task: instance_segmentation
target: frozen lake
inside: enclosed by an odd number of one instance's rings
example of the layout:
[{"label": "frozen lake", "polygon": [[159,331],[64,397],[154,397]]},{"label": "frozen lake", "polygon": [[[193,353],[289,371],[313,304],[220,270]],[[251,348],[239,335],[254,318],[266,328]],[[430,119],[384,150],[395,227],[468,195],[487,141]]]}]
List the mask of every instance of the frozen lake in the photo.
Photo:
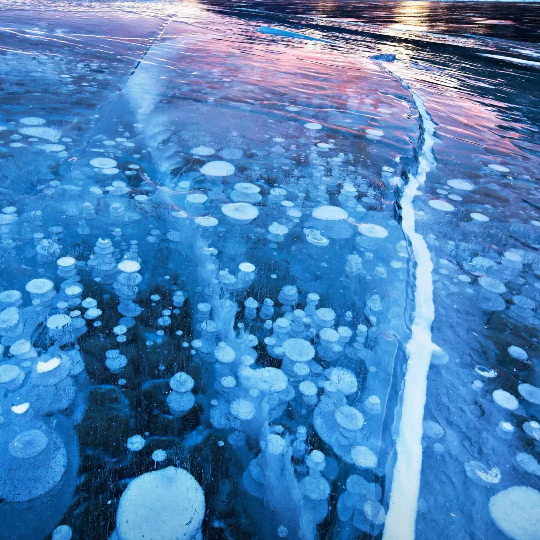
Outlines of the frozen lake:
[{"label": "frozen lake", "polygon": [[540,200],[539,194],[540,11],[538,3],[202,1],[8,1],[0,6],[0,540],[358,539],[413,540],[540,540]]}]

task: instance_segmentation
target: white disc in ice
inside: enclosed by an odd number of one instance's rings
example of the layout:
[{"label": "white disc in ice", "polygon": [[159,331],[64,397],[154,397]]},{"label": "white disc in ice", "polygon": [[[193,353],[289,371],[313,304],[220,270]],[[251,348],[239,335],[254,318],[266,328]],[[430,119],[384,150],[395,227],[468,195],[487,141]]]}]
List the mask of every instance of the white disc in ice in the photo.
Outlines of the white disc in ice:
[{"label": "white disc in ice", "polygon": [[358,226],[358,230],[362,235],[373,238],[384,238],[388,235],[388,231],[384,227],[374,224],[366,223],[362,223]]},{"label": "white disc in ice", "polygon": [[445,211],[452,211],[454,210],[454,206],[447,202],[439,199],[434,199],[429,201],[429,205],[434,208],[438,210]]},{"label": "white disc in ice", "polygon": [[467,181],[460,179],[450,179],[452,180],[448,180],[447,184],[452,187],[456,189],[468,191],[473,190],[475,186],[471,183]]},{"label": "white disc in ice", "polygon": [[203,166],[200,171],[204,174],[210,176],[223,177],[231,175],[235,173],[235,167],[231,163],[224,161],[210,161]]},{"label": "white disc in ice", "polygon": [[117,162],[113,159],[101,157],[98,157],[93,159],[89,162],[91,166],[102,169],[114,168],[115,166],[116,168]]}]

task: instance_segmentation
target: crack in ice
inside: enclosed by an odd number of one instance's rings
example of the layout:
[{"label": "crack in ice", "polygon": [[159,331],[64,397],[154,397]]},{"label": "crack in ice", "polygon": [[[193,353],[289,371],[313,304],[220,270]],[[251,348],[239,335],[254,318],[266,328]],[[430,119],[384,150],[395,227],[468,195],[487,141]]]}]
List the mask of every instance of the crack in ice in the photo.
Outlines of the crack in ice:
[{"label": "crack in ice", "polygon": [[415,538],[415,527],[418,504],[422,458],[423,417],[427,390],[427,378],[432,351],[437,348],[432,341],[431,326],[434,319],[433,284],[432,275],[433,265],[427,245],[422,235],[415,230],[415,218],[413,200],[419,186],[423,185],[427,174],[435,164],[433,150],[435,125],[428,113],[422,99],[413,91],[411,87],[387,67],[388,72],[399,79],[402,84],[411,94],[420,116],[420,147],[418,169],[415,175],[410,175],[401,200],[402,212],[402,227],[411,244],[417,266],[415,273],[415,308],[411,330],[411,336],[406,346],[407,364],[402,402],[402,410],[396,446],[397,458],[393,473],[388,512],[383,536],[383,540],[407,540]]}]

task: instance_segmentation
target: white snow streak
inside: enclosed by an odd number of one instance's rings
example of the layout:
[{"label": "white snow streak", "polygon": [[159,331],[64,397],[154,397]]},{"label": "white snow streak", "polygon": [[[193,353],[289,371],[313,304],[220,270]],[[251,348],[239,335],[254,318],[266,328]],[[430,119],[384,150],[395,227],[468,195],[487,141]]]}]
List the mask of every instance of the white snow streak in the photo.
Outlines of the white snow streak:
[{"label": "white snow streak", "polygon": [[406,83],[400,81],[410,91],[420,115],[424,129],[424,138],[420,154],[417,175],[411,175],[401,200],[402,210],[402,228],[410,241],[417,265],[416,271],[415,306],[411,337],[406,347],[406,353],[408,358],[398,438],[396,442],[397,460],[394,468],[388,513],[385,525],[383,540],[412,540],[415,536],[415,529],[420,483],[422,456],[423,417],[427,388],[427,378],[432,350],[437,347],[432,343],[431,326],[434,319],[433,287],[432,276],[433,265],[427,245],[422,235],[415,231],[415,218],[413,200],[417,189],[424,184],[427,174],[435,163],[433,152],[435,126],[428,113],[421,99]]},{"label": "white snow streak", "polygon": [[476,53],[481,56],[490,58],[497,59],[513,63],[535,67],[540,67],[540,62],[536,61],[527,60],[513,57],[508,57],[500,55],[489,54],[485,53]]}]

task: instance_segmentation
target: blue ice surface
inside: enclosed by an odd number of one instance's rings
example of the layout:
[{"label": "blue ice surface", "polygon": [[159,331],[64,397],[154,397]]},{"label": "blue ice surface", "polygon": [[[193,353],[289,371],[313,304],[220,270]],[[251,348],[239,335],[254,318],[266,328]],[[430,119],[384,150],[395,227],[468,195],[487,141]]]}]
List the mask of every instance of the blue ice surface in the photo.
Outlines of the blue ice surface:
[{"label": "blue ice surface", "polygon": [[371,59],[375,61],[388,62],[394,62],[396,59],[396,55],[392,54],[377,54],[379,55],[375,55],[371,56]]},{"label": "blue ice surface", "polygon": [[[17,49],[0,57],[0,430],[0,540],[48,540],[73,538],[127,540],[125,513],[157,528],[145,537],[159,538],[165,521],[152,513],[155,497],[143,490],[143,501],[129,508],[130,484],[185,475],[170,469],[184,467],[202,487],[208,511],[199,534],[205,538],[372,539],[397,522],[388,510],[398,434],[422,457],[419,495],[399,488],[393,498],[412,515],[408,534],[399,515],[398,540],[452,538],[538,538],[534,525],[540,443],[540,364],[536,355],[540,293],[540,205],[530,181],[539,163],[531,149],[538,122],[536,98],[526,92],[532,74],[517,65],[497,71],[495,62],[473,55],[444,54],[426,41],[410,56],[391,39],[375,45],[362,34],[332,32],[332,47],[309,42],[323,40],[263,25],[260,33],[300,39],[252,40],[260,24],[201,12],[199,25],[184,24],[196,16],[177,3],[176,21],[146,20],[142,15],[126,25],[125,13],[101,18],[97,36],[94,16],[40,13],[40,31],[65,37],[40,41],[18,13],[9,25],[22,30]],[[413,380],[414,396],[426,396],[422,430],[401,428],[407,409],[402,388],[405,374],[419,372],[406,355],[416,291],[425,289],[414,244],[404,234],[411,211],[433,265],[434,343],[441,348],[431,359],[427,389]],[[433,165],[409,207],[401,190],[425,172],[421,162]],[[536,49],[493,44],[504,59],[516,53],[536,57]],[[170,496],[180,510],[195,508],[190,499]],[[180,523],[200,527],[201,508]],[[521,119],[503,112],[519,98]],[[453,44],[456,38],[430,34],[423,37]],[[9,45],[13,31],[5,23],[0,35]],[[426,128],[433,119],[437,142]],[[331,24],[363,24],[335,18]],[[447,92],[450,68],[456,84]],[[415,483],[407,466],[407,488]]]},{"label": "blue ice surface", "polygon": [[330,41],[312,37],[303,34],[265,26],[261,26],[259,29],[259,33],[274,35],[278,36],[295,38],[313,41],[317,41],[326,43],[330,43]]}]

